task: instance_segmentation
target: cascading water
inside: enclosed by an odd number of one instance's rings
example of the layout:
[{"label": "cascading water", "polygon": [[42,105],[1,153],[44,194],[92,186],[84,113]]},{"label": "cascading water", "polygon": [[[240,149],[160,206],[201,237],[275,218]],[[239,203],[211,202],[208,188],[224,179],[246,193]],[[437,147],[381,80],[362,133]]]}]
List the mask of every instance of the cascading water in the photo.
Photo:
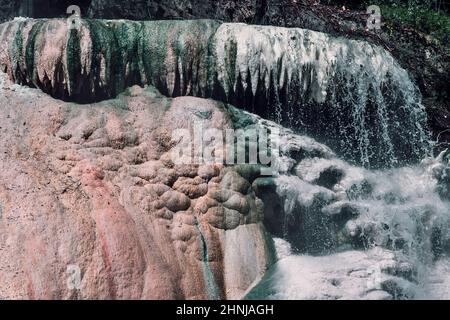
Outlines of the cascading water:
[{"label": "cascading water", "polygon": [[[279,139],[280,154],[276,160],[277,175],[269,178],[259,178],[254,183],[257,194],[266,204],[265,213],[267,229],[277,238],[279,261],[260,283],[248,294],[247,298],[296,299],[380,299],[449,298],[449,275],[438,271],[450,269],[450,239],[450,167],[446,151],[436,158],[427,158],[417,165],[379,170],[371,170],[355,166],[338,158],[329,148],[307,137],[298,135],[267,120],[233,109],[234,116],[245,122],[251,121],[255,126],[281,131]],[[267,190],[275,190],[276,198]]]},{"label": "cascading water", "polygon": [[383,49],[365,42],[333,37],[322,33],[302,29],[253,26],[238,24],[224,24],[219,27],[214,37],[218,81],[225,90],[226,100],[301,133],[314,137],[336,150],[341,156],[355,164],[376,168],[391,167],[419,161],[430,151],[429,137],[425,129],[427,116],[421,102],[420,93],[411,81],[406,71],[400,67],[391,55]]}]

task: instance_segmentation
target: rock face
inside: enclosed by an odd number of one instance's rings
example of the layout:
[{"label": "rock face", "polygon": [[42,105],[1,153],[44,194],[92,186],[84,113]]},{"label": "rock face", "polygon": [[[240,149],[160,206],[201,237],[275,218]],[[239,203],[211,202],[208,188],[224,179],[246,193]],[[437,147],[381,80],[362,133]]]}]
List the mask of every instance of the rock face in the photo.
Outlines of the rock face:
[{"label": "rock face", "polygon": [[80,102],[91,102],[113,97],[132,84],[152,85],[165,95],[171,97],[189,95],[216,99],[250,110],[264,117],[309,134],[340,151],[349,160],[370,167],[393,166],[421,159],[429,150],[425,127],[427,118],[418,91],[407,74],[384,49],[365,42],[332,37],[322,33],[301,29],[253,26],[241,24],[221,24],[213,20],[135,22],[131,21],[81,20],[79,31],[67,29],[67,20],[47,20],[18,19],[0,26],[0,67],[17,83],[37,87],[57,98]]},{"label": "rock face", "polygon": [[[4,75],[0,75],[1,104],[0,123],[2,137],[0,159],[0,299],[170,299],[309,298],[364,298],[383,299],[415,297],[423,263],[448,254],[450,239],[448,233],[448,203],[434,190],[441,184],[442,197],[446,196],[446,168],[439,160],[424,162],[423,168],[404,168],[380,174],[355,167],[337,159],[331,150],[310,138],[296,135],[274,123],[218,102],[190,97],[172,99],[162,96],[153,88],[132,87],[116,99],[84,106],[55,100],[42,92],[10,83]],[[257,165],[195,165],[177,164],[173,152],[177,142],[171,135],[174,129],[192,129],[195,124],[218,129],[263,127],[279,131],[280,152],[275,159],[273,177],[261,177]],[[276,264],[272,239],[266,229],[273,235],[281,236],[290,242],[293,252],[316,255],[343,252],[325,257],[277,257],[281,260]],[[73,287],[73,270],[80,270],[80,286]],[[380,251],[361,251],[371,247],[387,248]]]},{"label": "rock face", "polygon": [[[241,298],[274,261],[272,243],[263,226],[263,206],[250,187],[251,183],[234,170],[220,165],[175,165],[170,152],[176,143],[170,138],[174,129],[189,128],[198,120],[207,128],[232,128],[232,123],[221,103],[193,98],[167,99],[151,88],[133,87],[117,99],[84,106],[58,101],[35,89],[29,89],[12,84],[1,74],[0,93],[1,160],[0,165],[0,299],[188,299]],[[81,285],[74,290],[68,284],[74,266],[81,271]],[[199,112],[211,115],[206,120],[198,116]]]}]

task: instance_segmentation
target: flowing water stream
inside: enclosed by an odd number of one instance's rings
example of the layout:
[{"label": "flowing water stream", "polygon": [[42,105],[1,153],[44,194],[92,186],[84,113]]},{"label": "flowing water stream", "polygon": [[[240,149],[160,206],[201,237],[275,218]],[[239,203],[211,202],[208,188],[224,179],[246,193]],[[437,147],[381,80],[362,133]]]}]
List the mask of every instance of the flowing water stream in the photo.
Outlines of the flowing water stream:
[{"label": "flowing water stream", "polygon": [[[247,299],[407,299],[450,298],[449,262],[450,246],[450,168],[446,151],[436,158],[431,157],[433,144],[426,128],[427,116],[421,102],[421,95],[407,74],[384,49],[364,42],[339,39],[306,30],[229,25],[219,28],[216,36],[226,40],[217,49],[225,58],[233,42],[235,72],[222,72],[228,65],[218,69],[222,83],[234,83],[234,89],[241,85],[232,79],[246,79],[241,87],[250,86],[254,96],[258,96],[258,89],[263,83],[270,112],[261,112],[261,105],[250,108],[274,122],[249,115],[258,126],[280,129],[281,153],[277,160],[278,174],[271,178],[262,179],[261,186],[273,185],[277,195],[276,201],[272,196],[265,199],[266,226],[275,237],[279,261],[259,284],[247,295]],[[263,200],[266,196],[262,190],[259,195]],[[241,114],[235,118],[246,118]],[[283,129],[280,124],[292,130]]]},{"label": "flowing water stream", "polygon": [[[276,161],[277,173],[274,177],[262,178],[255,182],[258,190],[258,184],[262,186],[258,195],[265,203],[266,226],[275,237],[279,261],[260,283],[247,295],[249,299],[408,299],[449,298],[450,210],[450,171],[448,154],[445,150],[437,158],[429,157],[416,164],[397,168],[369,169],[354,165],[342,159],[327,147],[306,136],[301,136],[274,123],[248,114],[257,125],[267,128],[279,127],[280,133],[280,154]],[[263,187],[272,184],[278,197],[268,199]]]}]

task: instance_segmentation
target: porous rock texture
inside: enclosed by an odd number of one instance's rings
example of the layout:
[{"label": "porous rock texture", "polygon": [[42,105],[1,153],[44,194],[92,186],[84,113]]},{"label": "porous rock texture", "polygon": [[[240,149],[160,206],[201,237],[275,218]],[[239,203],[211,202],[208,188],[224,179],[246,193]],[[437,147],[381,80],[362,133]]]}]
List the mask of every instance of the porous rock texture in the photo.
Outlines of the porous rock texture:
[{"label": "porous rock texture", "polygon": [[[241,298],[273,262],[272,241],[262,224],[263,204],[255,195],[249,182],[235,170],[221,165],[175,165],[171,151],[176,143],[171,136],[173,129],[188,128],[200,121],[205,128],[232,128],[224,104],[190,97],[173,99],[164,98],[153,88],[132,87],[116,99],[84,106],[58,101],[37,90],[14,85],[1,74],[0,89],[0,130],[1,134],[0,175],[0,299],[188,299]],[[75,291],[68,284],[68,266],[74,265],[81,269],[81,286]],[[208,119],[198,116],[209,113]]]}]

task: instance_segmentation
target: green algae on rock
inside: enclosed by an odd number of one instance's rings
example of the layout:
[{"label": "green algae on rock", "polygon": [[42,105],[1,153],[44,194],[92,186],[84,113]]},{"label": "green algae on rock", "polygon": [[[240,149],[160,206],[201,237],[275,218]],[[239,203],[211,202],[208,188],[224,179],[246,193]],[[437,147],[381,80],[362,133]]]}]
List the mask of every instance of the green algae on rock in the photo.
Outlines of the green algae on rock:
[{"label": "green algae on rock", "polygon": [[209,39],[218,27],[219,23],[207,20],[191,21],[169,21],[147,22],[92,20],[82,20],[80,30],[68,29],[66,20],[60,19],[49,20],[18,19],[0,26],[3,45],[1,49],[1,66],[15,82],[39,88],[55,97],[65,100],[81,102],[92,102],[114,97],[130,86],[136,84],[145,84],[156,85],[160,91],[170,96],[185,95],[205,95],[208,77],[208,47]]}]

